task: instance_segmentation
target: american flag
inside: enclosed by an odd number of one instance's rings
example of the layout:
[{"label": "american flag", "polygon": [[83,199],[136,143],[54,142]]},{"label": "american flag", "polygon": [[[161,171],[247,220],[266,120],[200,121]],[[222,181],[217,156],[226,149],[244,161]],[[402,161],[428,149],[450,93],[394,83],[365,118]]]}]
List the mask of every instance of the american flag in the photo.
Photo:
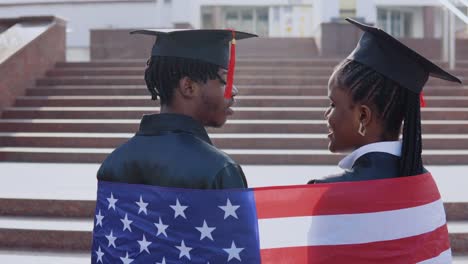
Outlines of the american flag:
[{"label": "american flag", "polygon": [[93,234],[92,263],[158,263],[162,264],[187,263],[336,263],[451,263],[451,255],[443,203],[432,176],[428,173],[417,176],[380,180],[326,184],[222,190],[202,190],[170,188],[133,184],[98,181],[98,192]]}]

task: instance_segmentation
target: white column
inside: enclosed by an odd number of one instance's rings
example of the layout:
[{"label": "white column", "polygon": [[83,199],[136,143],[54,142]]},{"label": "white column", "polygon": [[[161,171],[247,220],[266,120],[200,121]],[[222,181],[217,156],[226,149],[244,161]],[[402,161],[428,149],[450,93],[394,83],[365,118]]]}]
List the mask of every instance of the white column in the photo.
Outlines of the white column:
[{"label": "white column", "polygon": [[[201,13],[200,9],[201,5],[199,0],[193,0],[189,1],[183,0],[172,0],[171,15],[172,23],[188,23],[195,28],[200,28]],[[186,10],[182,13],[181,10]]]},{"label": "white column", "polygon": [[450,38],[449,36],[450,41],[450,45],[449,52],[450,50],[449,57],[449,68],[452,70],[454,70],[456,62],[455,54],[456,52],[456,25],[455,16],[453,12],[450,12]]},{"label": "white column", "polygon": [[448,62],[449,58],[449,12],[447,8],[443,8],[443,16],[442,23],[443,27],[442,32],[442,58],[444,62]]},{"label": "white column", "polygon": [[332,21],[331,20],[334,18],[338,18],[340,14],[339,13],[340,9],[339,0],[315,0],[313,3],[314,21],[314,25],[319,25],[323,23],[327,23]]},{"label": "white column", "polygon": [[356,0],[356,16],[359,18],[364,18],[365,22],[369,24],[373,24],[376,25],[377,23],[377,6],[374,0]]}]

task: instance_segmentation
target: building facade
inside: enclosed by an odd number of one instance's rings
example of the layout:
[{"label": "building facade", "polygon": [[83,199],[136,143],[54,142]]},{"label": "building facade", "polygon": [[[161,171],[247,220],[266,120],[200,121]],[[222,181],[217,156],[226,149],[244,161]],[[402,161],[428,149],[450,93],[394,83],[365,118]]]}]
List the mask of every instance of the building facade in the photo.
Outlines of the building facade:
[{"label": "building facade", "polygon": [[[122,28],[126,29],[145,28],[172,28],[176,27],[209,28],[233,28],[256,33],[263,37],[316,37],[319,33],[321,23],[339,22],[346,17],[353,17],[365,22],[379,26],[396,37],[415,38],[441,38],[443,31],[443,11],[438,0],[235,0],[113,0],[12,0],[10,1],[0,1],[0,17],[10,17],[40,15],[55,15],[68,21],[67,40],[69,47],[89,47],[89,30],[94,29],[103,29]],[[465,31],[467,26],[458,21],[458,31]],[[468,8],[460,9],[466,13]]]}]

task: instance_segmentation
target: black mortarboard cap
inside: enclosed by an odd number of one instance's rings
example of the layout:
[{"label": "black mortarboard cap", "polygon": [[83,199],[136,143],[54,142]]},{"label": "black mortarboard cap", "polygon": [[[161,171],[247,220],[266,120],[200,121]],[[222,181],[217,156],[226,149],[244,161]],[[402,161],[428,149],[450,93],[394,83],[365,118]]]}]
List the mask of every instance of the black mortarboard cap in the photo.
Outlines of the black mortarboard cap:
[{"label": "black mortarboard cap", "polygon": [[195,59],[214,64],[228,70],[230,54],[230,42],[234,39],[239,40],[258,36],[257,35],[243,32],[228,30],[217,29],[211,30],[206,29],[194,30],[183,30],[171,29],[167,30],[155,29],[140,30],[132,31],[131,34],[140,34],[153,35],[157,37],[151,53],[152,56],[171,56],[175,57]]},{"label": "black mortarboard cap", "polygon": [[176,30],[172,29],[168,30],[154,30],[148,29],[146,30],[140,30],[132,31],[131,34],[143,34],[156,36],[156,40],[152,50],[152,56],[166,56],[195,59],[217,65],[228,70],[226,87],[224,96],[228,99],[232,97],[232,92],[234,77],[236,50],[236,40],[239,40],[258,36],[249,33],[231,30],[214,29],[210,30]]},{"label": "black mortarboard cap", "polygon": [[347,58],[359,62],[371,68],[404,87],[418,94],[419,94],[430,76],[454,82],[462,83],[459,79],[451,74],[445,71],[424,57],[400,42],[382,30],[377,28],[360,23],[348,18],[346,20],[365,32],[353,52]]}]

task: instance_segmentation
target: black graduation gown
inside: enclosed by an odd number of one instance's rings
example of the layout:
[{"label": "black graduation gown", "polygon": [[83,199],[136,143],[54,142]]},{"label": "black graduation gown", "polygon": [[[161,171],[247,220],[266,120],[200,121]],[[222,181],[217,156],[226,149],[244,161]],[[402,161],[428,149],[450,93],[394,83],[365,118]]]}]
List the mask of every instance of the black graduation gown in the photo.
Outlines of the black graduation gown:
[{"label": "black graduation gown", "polygon": [[204,189],[247,188],[247,182],[241,167],[237,164],[226,154],[213,146],[204,127],[198,122],[188,116],[173,114],[155,114],[143,116],[139,130],[134,137],[113,151],[105,160],[98,171],[97,176],[99,180],[137,184],[143,184],[170,187]]},{"label": "black graduation gown", "polygon": [[320,183],[346,182],[355,181],[361,181],[399,177],[399,166],[400,157],[388,153],[380,152],[370,152],[363,155],[356,160],[350,170],[347,170],[339,174],[329,176],[323,179],[315,179],[308,182],[309,184]]}]

